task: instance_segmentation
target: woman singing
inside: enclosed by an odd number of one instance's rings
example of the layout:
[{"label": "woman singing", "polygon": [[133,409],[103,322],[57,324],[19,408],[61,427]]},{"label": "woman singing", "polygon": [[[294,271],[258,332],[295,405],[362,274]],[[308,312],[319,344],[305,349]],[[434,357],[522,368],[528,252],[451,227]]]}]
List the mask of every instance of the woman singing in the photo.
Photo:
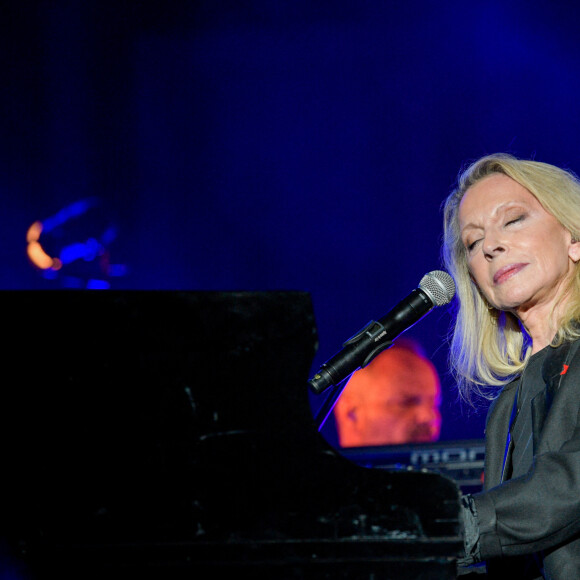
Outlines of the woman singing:
[{"label": "woman singing", "polygon": [[460,174],[457,186],[444,203],[444,261],[457,286],[457,310],[450,353],[451,362],[462,396],[471,403],[480,398],[493,399],[487,418],[484,492],[462,498],[465,527],[466,556],[460,563],[460,574],[474,570],[466,567],[485,560],[488,577],[523,579],[551,578],[561,580],[580,579],[580,327],[580,182],[572,173],[542,162],[519,160],[503,153],[481,158]]}]

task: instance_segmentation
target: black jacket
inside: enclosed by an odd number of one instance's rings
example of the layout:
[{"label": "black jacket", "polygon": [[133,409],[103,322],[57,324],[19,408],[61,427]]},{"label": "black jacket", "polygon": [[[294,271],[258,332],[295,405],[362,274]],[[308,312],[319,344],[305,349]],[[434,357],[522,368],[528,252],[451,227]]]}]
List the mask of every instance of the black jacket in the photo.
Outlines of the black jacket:
[{"label": "black jacket", "polygon": [[[488,576],[504,577],[513,572],[517,578],[543,578],[539,572],[523,574],[522,567],[533,559],[543,565],[543,577],[558,580],[569,580],[580,576],[580,340],[552,350],[542,366],[542,376],[547,387],[532,400],[534,460],[531,470],[524,476],[501,482],[508,430],[516,393],[517,381],[505,387],[490,409],[486,426],[486,448],[484,492],[475,496],[480,529],[480,546],[482,559],[488,561]],[[506,466],[509,470],[511,448],[507,453]]]}]

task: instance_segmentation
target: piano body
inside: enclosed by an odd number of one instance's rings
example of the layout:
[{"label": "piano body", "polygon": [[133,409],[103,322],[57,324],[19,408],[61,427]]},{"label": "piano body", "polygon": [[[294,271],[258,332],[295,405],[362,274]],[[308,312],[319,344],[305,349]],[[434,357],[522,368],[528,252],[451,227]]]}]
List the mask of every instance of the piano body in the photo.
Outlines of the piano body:
[{"label": "piano body", "polygon": [[4,384],[1,393],[2,452],[5,489],[2,501],[2,562],[25,578],[214,578],[216,573],[227,578],[357,578],[455,578],[455,561],[461,550],[458,486],[449,478],[423,470],[377,470],[360,467],[333,450],[317,431],[308,401],[307,382],[318,338],[309,294],[298,292],[60,291],[2,291],[5,312]]}]

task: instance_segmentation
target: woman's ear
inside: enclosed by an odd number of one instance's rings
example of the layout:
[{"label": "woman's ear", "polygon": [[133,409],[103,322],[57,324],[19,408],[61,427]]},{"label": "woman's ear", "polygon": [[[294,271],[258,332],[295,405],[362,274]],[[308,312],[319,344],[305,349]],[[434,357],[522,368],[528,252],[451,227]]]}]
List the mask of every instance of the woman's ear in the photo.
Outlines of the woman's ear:
[{"label": "woman's ear", "polygon": [[576,264],[580,259],[580,242],[573,235],[569,247],[568,254],[571,260]]}]

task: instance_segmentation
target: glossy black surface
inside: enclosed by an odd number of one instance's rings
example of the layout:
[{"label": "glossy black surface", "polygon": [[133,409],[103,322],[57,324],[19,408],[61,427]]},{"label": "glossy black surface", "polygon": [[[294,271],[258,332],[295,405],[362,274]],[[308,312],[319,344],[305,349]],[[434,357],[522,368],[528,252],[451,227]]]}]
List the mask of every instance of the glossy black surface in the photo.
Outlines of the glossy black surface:
[{"label": "glossy black surface", "polygon": [[1,397],[3,471],[9,487],[2,500],[5,550],[34,578],[59,574],[79,577],[204,578],[219,572],[234,577],[301,578],[452,578],[461,542],[458,523],[458,487],[453,481],[433,472],[383,471],[362,468],[336,453],[317,432],[309,405],[307,381],[316,346],[316,328],[309,295],[302,292],[265,292],[33,291],[1,293],[6,309],[4,361],[6,377]]}]

